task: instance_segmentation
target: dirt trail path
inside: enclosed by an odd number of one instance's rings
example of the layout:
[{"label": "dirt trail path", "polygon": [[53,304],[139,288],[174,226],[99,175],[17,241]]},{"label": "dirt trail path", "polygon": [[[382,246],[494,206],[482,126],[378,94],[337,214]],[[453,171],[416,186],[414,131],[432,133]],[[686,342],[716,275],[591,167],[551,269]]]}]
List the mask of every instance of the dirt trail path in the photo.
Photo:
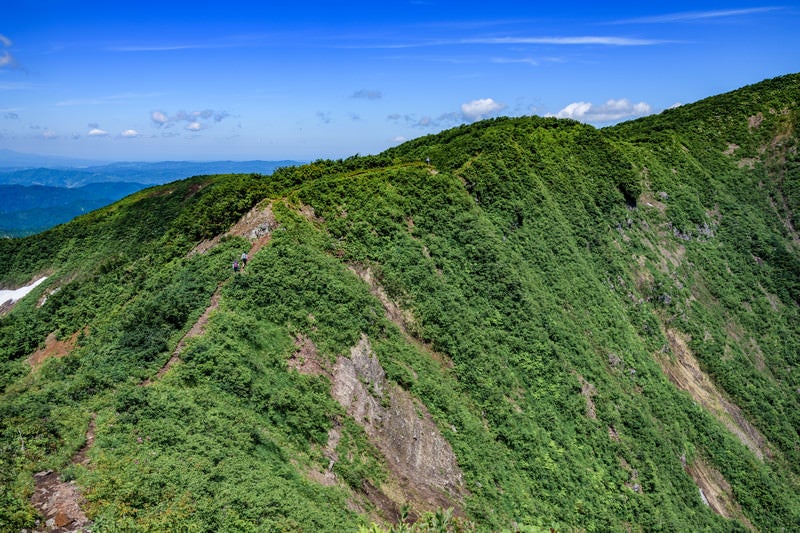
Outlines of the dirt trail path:
[{"label": "dirt trail path", "polygon": [[[31,503],[45,519],[37,522],[34,532],[73,533],[88,531],[91,523],[82,510],[83,498],[79,487],[72,481],[62,481],[60,473],[50,470],[34,473],[35,489],[31,497]],[[247,254],[251,259],[260,249],[269,243],[272,231],[278,226],[269,205],[263,208],[256,207],[247,214],[225,234],[247,237],[252,242]],[[219,306],[224,280],[218,286],[211,298],[210,303],[198,319],[180,340],[170,358],[154,376],[141,382],[139,386],[147,386],[167,373],[173,365],[180,361],[180,355],[185,348],[189,339],[202,335],[211,315]],[[37,351],[28,358],[32,367],[36,368],[46,359],[53,356],[62,357],[74,349],[79,331],[67,340],[58,342],[53,334],[47,340],[45,349]],[[72,458],[71,464],[89,467],[88,454],[94,442],[96,423],[93,414],[86,432],[85,443]],[[205,241],[197,246],[190,254],[205,252],[221,240],[222,235],[209,241]]]},{"label": "dirt trail path", "polygon": [[210,304],[183,337],[179,341],[170,358],[159,370],[153,377],[145,379],[139,386],[148,386],[168,372],[173,365],[180,361],[180,355],[185,348],[189,339],[202,335],[208,322],[210,315],[218,308],[221,295],[221,289],[223,284],[220,284],[212,296]]},{"label": "dirt trail path", "polygon": [[[48,470],[34,474],[35,489],[31,497],[31,503],[44,518],[43,522],[39,522],[33,531],[38,532],[72,533],[86,531],[90,522],[82,510],[83,498],[79,488],[73,481],[62,481],[61,476],[58,472]],[[88,453],[94,442],[96,422],[93,414],[87,429],[84,444],[73,457],[71,463],[75,465],[89,466]]]},{"label": "dirt trail path", "polygon": [[[218,243],[223,236],[240,236],[248,239],[252,242],[247,254],[250,259],[271,240],[272,231],[277,227],[277,223],[272,213],[271,204],[264,207],[255,207],[241,218],[233,227],[224,234],[199,244],[190,254],[199,253],[204,253]],[[168,372],[173,365],[180,361],[180,355],[185,348],[188,340],[203,334],[211,314],[218,308],[222,289],[226,281],[222,281],[218,286],[211,298],[211,302],[195,323],[179,341],[169,360],[165,364],[154,376],[143,381],[139,386],[148,386]]]}]

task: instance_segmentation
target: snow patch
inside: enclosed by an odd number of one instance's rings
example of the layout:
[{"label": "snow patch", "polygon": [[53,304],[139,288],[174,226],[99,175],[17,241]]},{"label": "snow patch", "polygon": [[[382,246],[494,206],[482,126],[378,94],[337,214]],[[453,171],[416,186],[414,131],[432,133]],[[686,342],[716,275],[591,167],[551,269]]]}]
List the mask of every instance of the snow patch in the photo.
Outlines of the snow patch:
[{"label": "snow patch", "polygon": [[16,302],[25,296],[41,283],[47,279],[46,276],[37,280],[31,284],[14,290],[0,290],[0,306],[8,302]]}]

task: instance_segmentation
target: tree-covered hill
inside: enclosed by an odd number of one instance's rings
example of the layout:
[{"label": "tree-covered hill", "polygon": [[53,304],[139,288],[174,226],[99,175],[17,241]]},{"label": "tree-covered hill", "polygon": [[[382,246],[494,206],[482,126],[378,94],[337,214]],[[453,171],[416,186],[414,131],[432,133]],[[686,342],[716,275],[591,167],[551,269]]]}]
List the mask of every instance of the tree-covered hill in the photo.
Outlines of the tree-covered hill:
[{"label": "tree-covered hill", "polygon": [[[0,282],[13,289],[48,276],[19,302],[5,305],[0,323],[0,530],[16,531],[46,523],[72,531],[91,520],[93,531],[351,531],[373,529],[515,531],[792,531],[800,521],[800,275],[798,126],[800,76],[792,74],[603,130],[571,121],[534,117],[492,119],[411,141],[381,154],[280,169],[272,175],[201,176],[145,190],[36,236],[0,241]],[[247,250],[250,259],[237,273],[230,266]]]}]

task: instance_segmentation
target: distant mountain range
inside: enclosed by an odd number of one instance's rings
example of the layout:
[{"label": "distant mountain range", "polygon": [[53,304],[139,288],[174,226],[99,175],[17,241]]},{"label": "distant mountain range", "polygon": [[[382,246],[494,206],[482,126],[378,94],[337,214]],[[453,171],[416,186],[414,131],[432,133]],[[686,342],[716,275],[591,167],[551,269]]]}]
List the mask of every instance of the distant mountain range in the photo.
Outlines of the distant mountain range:
[{"label": "distant mountain range", "polygon": [[110,163],[88,160],[20,153],[2,148],[0,155],[0,236],[13,237],[33,234],[70,220],[74,217],[109,204],[143,188],[198,175],[227,174],[270,174],[280,167],[293,166],[303,163],[291,160],[275,161],[210,161],[118,162]]},{"label": "distant mountain range", "polygon": [[80,165],[86,161],[44,156],[33,156],[0,149],[0,184],[39,185],[55,187],[78,187],[92,183],[123,182],[134,182],[146,185],[156,185],[197,175],[250,173],[271,174],[276,168],[301,164],[301,162],[288,160],[278,161],[211,161],[207,162],[187,161],[94,163],[90,165]]},{"label": "distant mountain range", "polygon": [[70,220],[80,215],[110,204],[145,187],[139,183],[114,182],[91,184],[76,188],[14,185],[0,185],[0,237],[18,237],[33,234]]}]

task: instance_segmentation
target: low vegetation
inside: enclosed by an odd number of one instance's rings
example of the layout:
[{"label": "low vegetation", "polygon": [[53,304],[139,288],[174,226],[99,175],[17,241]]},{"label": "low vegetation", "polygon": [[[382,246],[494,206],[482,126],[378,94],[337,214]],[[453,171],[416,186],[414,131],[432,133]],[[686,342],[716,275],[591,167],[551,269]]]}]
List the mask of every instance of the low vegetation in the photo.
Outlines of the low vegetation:
[{"label": "low vegetation", "polygon": [[[553,118],[492,119],[411,141],[381,154],[279,169],[272,175],[202,176],[148,189],[36,236],[0,241],[0,281],[11,288],[47,274],[47,280],[0,318],[0,530],[33,528],[39,512],[31,503],[37,471],[53,470],[80,486],[94,531],[552,531],[789,531],[800,522],[800,309],[800,157],[796,151],[800,78],[793,74],[604,130]],[[420,418],[429,413],[456,455],[465,490],[448,494],[453,508],[433,508],[390,468],[381,447],[332,395],[330,369],[366,336],[388,379],[418,400]],[[236,275],[230,263],[251,247],[252,235],[228,235],[204,253],[190,253],[199,242],[223,234],[255,206],[270,208],[275,220],[268,241]],[[77,334],[71,352],[31,368],[27,359],[50,338],[70,339]],[[179,362],[158,376],[185,334],[205,312],[217,290],[221,296],[201,335],[186,339]],[[317,372],[298,372],[299,338],[315,348]],[[94,431],[86,462],[73,460],[86,443],[90,421]],[[693,361],[692,372],[668,372],[682,361]],[[735,428],[752,428],[757,447]],[[391,402],[387,394],[372,390],[376,401]]]}]

